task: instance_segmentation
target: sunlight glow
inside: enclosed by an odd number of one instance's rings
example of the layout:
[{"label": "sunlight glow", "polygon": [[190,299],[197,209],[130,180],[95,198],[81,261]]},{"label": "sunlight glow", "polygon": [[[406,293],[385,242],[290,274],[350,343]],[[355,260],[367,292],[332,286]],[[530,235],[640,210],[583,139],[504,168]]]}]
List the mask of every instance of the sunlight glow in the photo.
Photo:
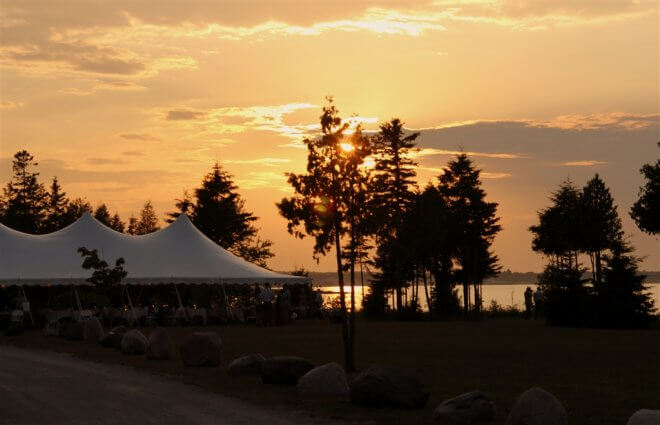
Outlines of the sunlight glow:
[{"label": "sunlight glow", "polygon": [[354,146],[352,144],[348,143],[341,143],[340,145],[341,149],[345,152],[351,152],[354,150]]}]

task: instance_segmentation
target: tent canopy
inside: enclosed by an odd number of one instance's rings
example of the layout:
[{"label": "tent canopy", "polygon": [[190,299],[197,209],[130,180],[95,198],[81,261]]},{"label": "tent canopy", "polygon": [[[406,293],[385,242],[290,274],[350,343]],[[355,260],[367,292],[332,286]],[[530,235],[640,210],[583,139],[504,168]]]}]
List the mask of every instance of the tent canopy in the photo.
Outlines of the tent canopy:
[{"label": "tent canopy", "polygon": [[208,238],[194,226],[185,214],[180,215],[177,220],[167,227],[151,234],[136,236],[116,232],[98,221],[87,212],[79,220],[63,229],[49,234],[33,235],[16,231],[0,224],[0,285],[84,285],[93,272],[81,268],[82,258],[76,250],[80,247],[98,250],[99,256],[113,266],[116,259],[122,256],[126,262],[123,268],[129,273],[123,283],[140,285],[172,283],[193,284],[212,284],[235,283],[246,284],[269,283],[284,284],[309,283],[309,278],[292,276],[276,273],[260,267],[232,254]]}]

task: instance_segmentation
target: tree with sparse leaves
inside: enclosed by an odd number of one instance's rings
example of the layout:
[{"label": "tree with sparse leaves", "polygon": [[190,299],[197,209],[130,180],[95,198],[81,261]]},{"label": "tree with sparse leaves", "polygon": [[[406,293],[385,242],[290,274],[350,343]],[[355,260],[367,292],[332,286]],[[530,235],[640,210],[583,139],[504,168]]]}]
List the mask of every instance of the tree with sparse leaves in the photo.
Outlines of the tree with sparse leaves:
[{"label": "tree with sparse leaves", "polygon": [[77,251],[83,258],[82,268],[86,270],[93,270],[92,276],[85,280],[92,284],[96,290],[103,295],[109,300],[112,288],[118,286],[128,273],[124,268],[125,260],[121,257],[116,260],[114,267],[110,268],[107,262],[99,258],[97,249],[90,250],[85,247],[80,247]]},{"label": "tree with sparse leaves", "polygon": [[143,235],[147,234],[152,233],[160,229],[158,225],[158,219],[152,204],[151,201],[147,201],[144,206],[140,213],[139,220],[137,220],[133,228],[133,234],[138,235]]},{"label": "tree with sparse leaves", "polygon": [[109,227],[111,227],[112,218],[109,211],[108,207],[102,202],[96,209],[93,215],[96,220]]},{"label": "tree with sparse leaves", "polygon": [[16,230],[27,233],[37,234],[43,232],[48,194],[43,185],[38,180],[39,173],[31,170],[39,164],[34,161],[34,158],[27,150],[16,152],[12,165],[13,176],[4,189],[4,209],[3,224]]}]

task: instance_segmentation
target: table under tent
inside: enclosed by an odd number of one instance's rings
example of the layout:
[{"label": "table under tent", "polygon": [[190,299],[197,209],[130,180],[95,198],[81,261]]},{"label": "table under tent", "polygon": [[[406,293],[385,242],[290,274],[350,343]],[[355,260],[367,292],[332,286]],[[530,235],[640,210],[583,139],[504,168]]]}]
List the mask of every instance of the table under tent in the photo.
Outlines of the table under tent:
[{"label": "table under tent", "polygon": [[[115,291],[119,314],[131,321],[154,305],[154,298],[159,298],[160,307],[171,307],[172,311],[189,319],[195,315],[205,315],[213,299],[221,301],[228,316],[233,317],[238,313],[228,300],[227,291],[254,292],[254,285],[266,285],[298,287],[311,283],[309,278],[276,273],[246,261],[219,246],[197,229],[184,213],[165,228],[150,234],[137,236],[119,233],[102,224],[86,212],[79,220],[63,229],[49,234],[33,235],[16,231],[0,224],[0,286],[4,293],[0,299],[0,308],[6,316],[9,308],[30,308],[28,300],[35,301],[39,298],[39,304],[49,310],[46,321],[70,314],[75,320],[80,313],[89,309],[94,302],[89,296],[93,292],[88,279],[93,271],[81,268],[83,260],[77,248],[97,249],[100,257],[112,267],[119,256],[125,260],[124,268],[129,274]],[[190,294],[197,292],[197,299],[191,299]],[[58,296],[53,302],[52,295],[55,291]],[[11,288],[14,295],[8,294]]]}]

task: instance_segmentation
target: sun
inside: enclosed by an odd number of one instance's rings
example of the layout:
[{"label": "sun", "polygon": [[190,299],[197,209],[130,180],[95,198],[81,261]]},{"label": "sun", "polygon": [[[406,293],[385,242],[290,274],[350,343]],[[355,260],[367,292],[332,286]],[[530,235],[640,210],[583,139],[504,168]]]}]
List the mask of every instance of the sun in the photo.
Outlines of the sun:
[{"label": "sun", "polygon": [[340,145],[341,149],[345,152],[351,152],[354,150],[354,146],[350,143],[341,143]]}]

